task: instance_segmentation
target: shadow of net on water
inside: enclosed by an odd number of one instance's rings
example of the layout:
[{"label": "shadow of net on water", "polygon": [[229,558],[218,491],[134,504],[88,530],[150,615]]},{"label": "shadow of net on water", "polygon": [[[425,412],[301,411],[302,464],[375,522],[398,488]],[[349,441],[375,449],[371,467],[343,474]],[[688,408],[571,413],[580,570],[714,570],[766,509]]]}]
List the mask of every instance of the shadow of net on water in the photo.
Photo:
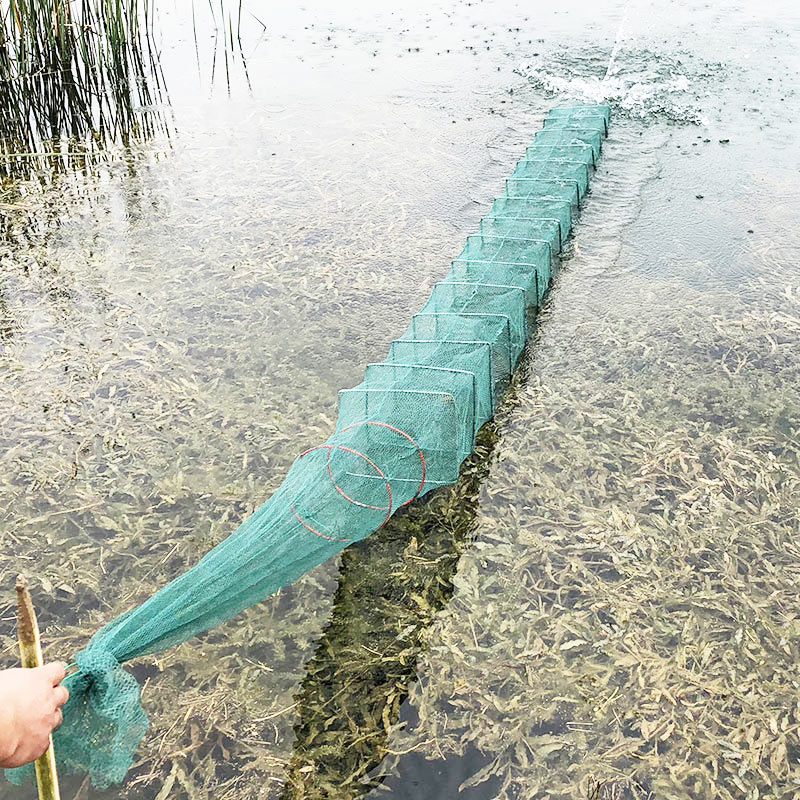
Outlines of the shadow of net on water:
[{"label": "shadow of net on water", "polygon": [[529,368],[525,356],[497,416],[480,430],[474,453],[463,463],[458,483],[411,505],[406,512],[394,517],[382,530],[344,551],[331,618],[309,664],[297,698],[296,737],[282,800],[364,796],[383,781],[383,775],[370,775],[390,752],[389,739],[416,675],[417,657],[426,649],[428,629],[452,596],[460,556],[470,545],[481,487],[491,468],[503,420],[513,407]]}]

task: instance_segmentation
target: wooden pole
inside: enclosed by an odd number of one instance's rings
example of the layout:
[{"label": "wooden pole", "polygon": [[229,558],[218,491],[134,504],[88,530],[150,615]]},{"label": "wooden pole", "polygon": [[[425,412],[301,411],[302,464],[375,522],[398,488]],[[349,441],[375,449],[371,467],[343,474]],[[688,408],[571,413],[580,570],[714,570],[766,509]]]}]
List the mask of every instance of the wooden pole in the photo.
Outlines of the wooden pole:
[{"label": "wooden pole", "polygon": [[[42,666],[43,660],[38,623],[33,606],[27,580],[24,576],[18,575],[16,582],[18,609],[18,635],[22,666],[24,668],[33,668]],[[51,735],[49,748],[35,763],[39,800],[60,800],[60,793],[53,744]]]}]

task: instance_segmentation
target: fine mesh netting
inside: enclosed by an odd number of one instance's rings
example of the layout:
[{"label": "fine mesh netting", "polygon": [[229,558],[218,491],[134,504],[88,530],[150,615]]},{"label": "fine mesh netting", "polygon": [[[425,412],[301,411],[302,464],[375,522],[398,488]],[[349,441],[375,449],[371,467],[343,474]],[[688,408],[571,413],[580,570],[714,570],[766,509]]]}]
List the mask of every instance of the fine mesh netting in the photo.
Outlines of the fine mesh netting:
[{"label": "fine mesh netting", "polygon": [[[176,645],[239,614],[384,524],[395,511],[434,488],[456,482],[461,463],[473,449],[478,430],[492,415],[525,345],[532,312],[539,307],[552,278],[554,261],[570,232],[580,200],[587,189],[611,117],[608,106],[577,106],[553,109],[485,218],[403,335],[392,343],[385,361],[368,365],[362,383],[340,392],[337,429],[326,442],[299,455],[276,493],[232,534],[191,569],[142,604],[103,627],[75,658],[80,671],[65,680],[71,695],[55,738],[55,752],[63,770],[89,772],[94,785],[101,788],[123,781],[148,725],[136,680],[119,665],[124,661]],[[25,773],[13,770],[8,777],[19,782]]]}]

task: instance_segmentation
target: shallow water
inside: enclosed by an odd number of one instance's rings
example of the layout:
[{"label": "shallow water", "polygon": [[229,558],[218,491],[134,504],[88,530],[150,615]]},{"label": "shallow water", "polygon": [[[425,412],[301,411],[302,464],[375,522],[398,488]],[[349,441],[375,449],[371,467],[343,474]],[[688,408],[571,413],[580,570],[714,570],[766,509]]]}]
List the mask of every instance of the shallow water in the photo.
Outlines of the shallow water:
[{"label": "shallow water", "polygon": [[[329,435],[338,389],[358,383],[365,363],[381,358],[474,228],[551,106],[574,99],[611,102],[615,117],[592,190],[514,390],[460,484],[247,614],[206,636],[134,665],[153,725],[127,786],[101,794],[67,778],[65,797],[264,797],[449,796],[466,781],[464,797],[586,797],[599,780],[598,797],[794,797],[800,795],[798,541],[800,478],[798,167],[799,14],[791,3],[748,4],[569,3],[546,13],[508,2],[407,4],[386,9],[300,8],[273,18],[245,5],[241,51],[226,55],[205,11],[198,11],[197,56],[190,14],[163,3],[159,21],[171,137],[118,150],[91,170],[3,185],[0,266],[1,583],[9,587],[20,568],[31,574],[51,657],[68,658],[98,627],[185,570],[270,494],[297,453]],[[8,604],[0,618],[0,645],[10,665],[14,623]],[[31,792],[0,784],[4,797],[27,798]]]}]

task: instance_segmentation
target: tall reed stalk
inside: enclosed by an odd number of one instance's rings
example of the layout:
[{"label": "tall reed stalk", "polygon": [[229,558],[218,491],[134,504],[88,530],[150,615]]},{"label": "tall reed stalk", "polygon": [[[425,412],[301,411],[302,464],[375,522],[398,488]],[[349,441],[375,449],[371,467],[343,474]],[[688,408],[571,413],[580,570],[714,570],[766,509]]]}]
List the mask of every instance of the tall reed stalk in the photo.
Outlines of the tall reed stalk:
[{"label": "tall reed stalk", "polygon": [[13,173],[20,160],[37,153],[68,158],[94,152],[108,142],[147,138],[164,126],[154,108],[160,99],[162,84],[151,36],[152,0],[0,0],[0,172]]}]

